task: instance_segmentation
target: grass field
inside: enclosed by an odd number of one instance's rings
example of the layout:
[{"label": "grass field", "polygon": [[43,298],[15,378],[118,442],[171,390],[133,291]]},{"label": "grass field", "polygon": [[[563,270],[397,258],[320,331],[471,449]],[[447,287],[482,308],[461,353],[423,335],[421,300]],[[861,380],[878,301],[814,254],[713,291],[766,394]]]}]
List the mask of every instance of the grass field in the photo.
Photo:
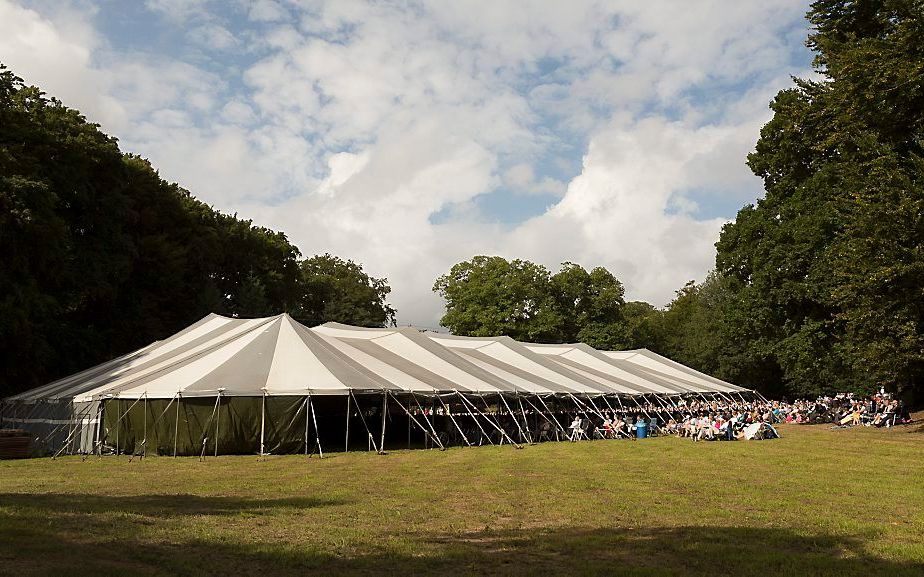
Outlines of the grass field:
[{"label": "grass field", "polygon": [[782,427],[783,439],[769,442],[697,443],[673,438],[576,443],[548,443],[516,450],[511,447],[456,448],[445,451],[398,451],[385,456],[363,453],[335,454],[320,460],[295,456],[192,458],[155,457],[129,463],[126,457],[45,459],[0,462],[0,573],[13,575],[160,574],[294,575],[315,574],[420,574],[781,575],[924,575],[924,430],[919,426],[894,430],[831,430],[825,426]]}]

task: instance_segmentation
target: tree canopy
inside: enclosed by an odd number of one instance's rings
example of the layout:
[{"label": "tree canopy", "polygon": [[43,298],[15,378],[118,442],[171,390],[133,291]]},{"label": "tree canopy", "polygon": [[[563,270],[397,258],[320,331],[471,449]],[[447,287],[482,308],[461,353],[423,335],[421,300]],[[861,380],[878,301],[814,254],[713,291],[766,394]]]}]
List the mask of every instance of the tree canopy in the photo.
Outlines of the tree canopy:
[{"label": "tree canopy", "polygon": [[518,259],[511,261],[495,256],[477,256],[453,266],[449,273],[438,278],[432,289],[446,299],[446,312],[440,323],[458,335],[481,336],[504,334],[520,340],[538,342],[572,342],[581,340],[602,346],[622,343],[623,333],[613,328],[620,322],[624,300],[623,284],[604,268],[595,268],[589,272],[577,264],[565,262],[558,273],[553,274],[544,266]]},{"label": "tree canopy", "polygon": [[165,182],[145,159],[121,152],[117,143],[79,113],[28,85],[0,64],[0,248],[3,258],[0,274],[0,396],[27,389],[145,345],[181,329],[210,312],[242,317],[304,312],[312,322],[335,320],[367,325],[393,323],[395,311],[384,300],[390,289],[385,280],[366,276],[359,265],[326,255],[300,262],[300,252],[283,234],[214,210],[177,185]]}]

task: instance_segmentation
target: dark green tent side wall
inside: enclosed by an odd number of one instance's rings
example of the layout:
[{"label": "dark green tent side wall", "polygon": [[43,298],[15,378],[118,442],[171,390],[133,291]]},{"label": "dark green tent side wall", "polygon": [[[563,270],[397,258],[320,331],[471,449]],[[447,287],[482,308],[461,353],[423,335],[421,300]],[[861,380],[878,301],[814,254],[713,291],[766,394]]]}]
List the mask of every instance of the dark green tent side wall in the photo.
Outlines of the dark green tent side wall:
[{"label": "dark green tent side wall", "polygon": [[[215,454],[217,445],[217,454],[252,454],[260,452],[261,415],[264,401],[263,397],[222,397],[216,406],[216,397],[197,398],[140,400],[118,399],[106,401],[104,407],[104,445],[117,448],[122,453],[173,455],[175,446],[177,455]],[[305,397],[265,397],[264,451],[270,453],[295,453],[304,451],[306,413],[304,409]],[[309,428],[309,444],[313,442],[314,429]],[[147,437],[146,450],[143,442]]]}]

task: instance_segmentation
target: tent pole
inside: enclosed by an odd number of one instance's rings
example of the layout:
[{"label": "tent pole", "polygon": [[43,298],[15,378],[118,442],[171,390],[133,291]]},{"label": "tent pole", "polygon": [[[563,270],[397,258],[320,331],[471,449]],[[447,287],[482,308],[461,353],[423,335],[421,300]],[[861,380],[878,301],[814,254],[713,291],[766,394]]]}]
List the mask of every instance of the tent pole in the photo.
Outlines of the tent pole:
[{"label": "tent pole", "polygon": [[[53,455],[53,460],[65,450],[78,429],[78,427],[74,426],[67,437],[59,450]],[[83,418],[90,410],[90,405],[79,414],[79,418]]]},{"label": "tent pole", "polygon": [[[363,414],[362,409],[354,395],[354,403],[355,403],[362,422],[367,433],[368,438],[373,446],[375,445],[375,441]],[[352,388],[349,394],[353,395]],[[379,452],[378,447],[375,447],[377,452]]]},{"label": "tent pole", "polygon": [[120,429],[120,424],[122,416],[121,412],[121,408],[118,404],[119,400],[117,396],[114,400],[116,404],[116,412],[118,416],[117,421],[115,425],[116,429],[116,457],[120,456],[120,445],[119,441]]},{"label": "tent pole", "polygon": [[531,406],[534,411],[549,423],[559,428],[558,422],[551,419],[540,410],[526,397],[526,403]]},{"label": "tent pole", "polygon": [[264,388],[263,393],[261,407],[261,418],[260,441],[260,456],[263,457],[265,456],[264,452],[265,444],[265,411],[266,391]]},{"label": "tent pole", "polygon": [[217,398],[216,403],[216,415],[215,426],[214,455],[217,459],[218,453],[218,437],[219,433],[220,411],[221,389],[219,389]]},{"label": "tent pole", "polygon": [[530,430],[529,425],[528,419],[520,397],[519,392],[516,396],[517,402],[519,406],[521,414],[524,420],[524,424],[526,425],[526,439],[529,444],[534,444]]},{"label": "tent pole", "polygon": [[348,392],[347,399],[346,421],[345,434],[345,445],[344,452],[348,452],[349,448],[349,436],[350,414],[350,404],[351,398]]},{"label": "tent pole", "polygon": [[[440,446],[441,450],[445,450],[445,447],[442,443],[431,421],[428,417],[426,412],[420,404],[416,397],[416,394],[412,391],[411,393],[412,397],[420,410],[425,422],[426,422],[432,434],[434,439]],[[431,407],[431,415],[435,412]],[[434,403],[431,403],[432,406]]]},{"label": "tent pole", "polygon": [[[482,413],[485,419],[501,433],[500,442],[499,444],[502,445],[505,437],[509,442],[516,445],[516,443],[507,435],[505,430],[499,425],[499,419],[495,416],[489,415],[490,411],[490,408],[486,400],[484,395],[479,395],[485,407],[485,413]],[[500,410],[498,406],[498,412]]]},{"label": "tent pole", "polygon": [[385,454],[384,447],[387,406],[388,392],[386,389],[383,394],[383,402],[381,422],[381,428],[380,447],[379,454]]},{"label": "tent pole", "polygon": [[[311,395],[309,392],[308,397],[308,404],[310,408],[313,425],[315,430],[315,434],[317,446],[319,453],[319,458],[323,459],[323,452],[319,437],[319,433],[316,420],[315,410],[311,399]],[[307,414],[306,419],[307,421]]]},{"label": "tent pole", "polygon": [[472,443],[468,439],[455,419],[449,407],[442,399],[437,392],[436,397],[440,402],[443,406],[446,413],[448,415],[463,439],[467,446],[471,447]]},{"label": "tent pole", "polygon": [[[496,428],[501,435],[501,441],[505,438],[518,449],[523,449],[522,445],[516,443],[513,439],[509,437],[505,430],[483,413],[472,403],[471,404],[472,408],[480,413],[484,417],[487,422]],[[481,396],[482,400],[485,405],[487,410],[488,406],[487,403],[483,396]]]},{"label": "tent pole", "polygon": [[308,403],[308,397],[306,396],[302,406],[305,412],[304,442],[304,450],[306,458],[310,457],[309,456],[308,443],[308,413],[309,411],[307,403]]},{"label": "tent pole", "polygon": [[558,420],[554,413],[550,409],[542,396],[537,395],[537,398],[543,406],[549,413],[549,414],[554,421],[558,428],[559,432],[560,432],[567,437],[567,432],[565,428],[561,424]]},{"label": "tent pole", "polygon": [[588,395],[587,399],[593,409],[593,410],[601,419],[605,420],[606,418],[599,409],[593,401],[592,397]]},{"label": "tent pole", "polygon": [[476,425],[482,433],[482,438],[486,438],[491,445],[494,445],[493,440],[491,440],[478,420],[475,414],[471,412],[471,410],[466,402],[467,401],[461,393],[456,389],[456,393],[460,398],[468,413],[473,419]]},{"label": "tent pole", "polygon": [[500,393],[499,395],[505,406],[516,424],[520,434],[521,442],[528,441],[524,432],[515,413],[511,410],[509,405],[504,397],[503,393]]},{"label": "tent pole", "polygon": [[213,411],[208,420],[203,428],[203,434],[201,442],[202,446],[200,454],[200,461],[203,461],[207,446],[207,434],[213,420],[216,416],[216,412],[218,408],[218,403],[220,399],[220,393],[216,398],[216,402],[213,407]]},{"label": "tent pole", "polygon": [[173,456],[175,459],[177,455],[178,433],[179,410],[180,408],[180,393],[178,392],[176,396],[177,398],[176,412],[174,434],[174,445]]},{"label": "tent pole", "polygon": [[637,400],[634,395],[630,396],[630,397],[639,409],[650,419],[651,417],[650,415],[644,408]]},{"label": "tent pole", "polygon": [[[434,429],[432,432],[423,427],[420,423],[412,414],[409,409],[410,405],[406,408],[401,404],[403,411],[404,409],[409,419],[409,429],[411,420],[420,428],[424,431],[424,433],[431,436],[432,438],[440,448],[442,450],[446,449],[436,435]],[[421,412],[426,420],[426,415]],[[432,429],[432,425],[430,428]]]},{"label": "tent pole", "polygon": [[144,394],[143,413],[143,426],[144,436],[142,444],[142,453],[141,458],[143,459],[146,455],[146,450],[147,436],[146,438],[147,430],[147,390]]}]

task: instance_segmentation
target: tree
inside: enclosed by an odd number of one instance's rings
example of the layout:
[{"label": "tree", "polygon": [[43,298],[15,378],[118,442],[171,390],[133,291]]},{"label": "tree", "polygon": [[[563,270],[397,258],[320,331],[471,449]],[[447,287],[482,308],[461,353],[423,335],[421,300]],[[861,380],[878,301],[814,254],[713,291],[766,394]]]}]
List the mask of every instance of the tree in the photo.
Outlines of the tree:
[{"label": "tree", "polygon": [[518,260],[508,261],[500,257],[475,256],[471,260],[454,265],[449,272],[436,280],[433,290],[446,300],[446,313],[440,321],[441,325],[450,329],[454,334],[473,336],[507,335],[519,340],[539,342],[560,342],[562,319],[556,308],[550,285],[550,273],[545,267],[526,261]]},{"label": "tree", "polygon": [[396,311],[386,300],[391,289],[386,278],[374,278],[365,273],[361,266],[350,260],[344,260],[329,254],[323,254],[302,261],[300,265],[301,289],[298,305],[293,313],[296,319],[311,326],[331,321],[366,327],[394,326]]},{"label": "tree", "polygon": [[521,260],[508,261],[500,257],[477,256],[468,261],[456,264],[449,273],[437,279],[433,289],[446,300],[446,312],[440,323],[456,334],[474,336],[507,335],[519,340],[534,342],[583,342],[602,348],[616,348],[624,336],[621,312],[624,305],[624,289],[622,283],[606,269],[598,266],[589,272],[577,264],[566,261],[554,276],[544,266]]},{"label": "tree", "polygon": [[922,147],[924,140],[924,7],[921,3],[901,0],[864,3],[841,0],[815,1],[808,16],[814,28],[807,45],[817,52],[814,64],[823,81],[795,80],[795,87],[780,92],[772,103],[773,119],[764,127],[748,165],[764,180],[766,196],[741,210],[734,223],[725,226],[717,246],[717,270],[735,286],[735,305],[729,312],[728,346],[757,381],[779,377],[788,392],[805,395],[840,390],[868,391],[882,384],[900,392],[919,393],[924,372],[924,319],[920,287],[924,281],[924,227],[922,223]]}]

